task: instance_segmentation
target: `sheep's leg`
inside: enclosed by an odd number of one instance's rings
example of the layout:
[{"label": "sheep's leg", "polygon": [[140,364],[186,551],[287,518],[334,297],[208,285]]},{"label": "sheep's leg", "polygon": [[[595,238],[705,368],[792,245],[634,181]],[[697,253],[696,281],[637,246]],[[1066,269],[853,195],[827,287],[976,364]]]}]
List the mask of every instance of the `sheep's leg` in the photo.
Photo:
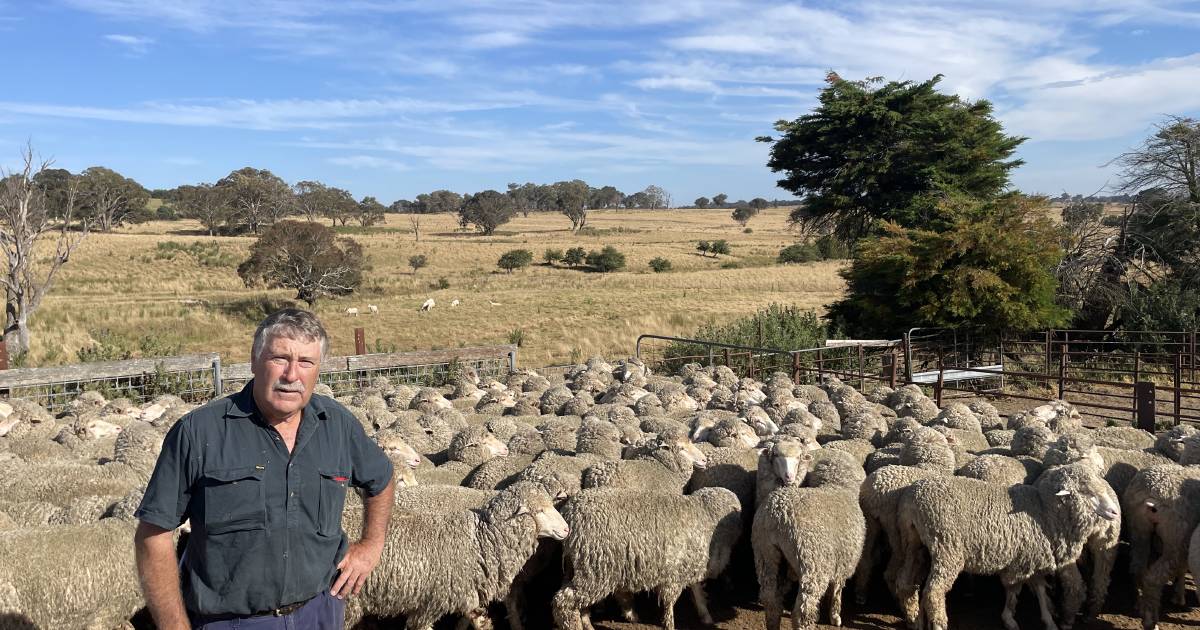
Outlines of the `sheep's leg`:
[{"label": "sheep's leg", "polygon": [[791,625],[793,630],[809,629],[815,627],[819,612],[820,599],[824,593],[811,582],[811,575],[800,578],[797,593],[792,612]]},{"label": "sheep's leg", "polygon": [[[1087,598],[1087,589],[1077,564],[1071,562],[1061,570],[1058,575],[1062,591],[1060,595],[1062,601],[1061,610],[1062,628],[1067,629],[1072,627],[1083,606],[1084,602]],[[1045,590],[1045,579],[1041,578],[1043,593]]]},{"label": "sheep's leg", "polygon": [[706,625],[713,625],[713,619],[707,605],[703,581],[691,584],[689,588],[692,594],[698,614],[702,623]]},{"label": "sheep's leg", "polygon": [[559,590],[552,599],[552,612],[557,627],[563,630],[580,630],[586,628],[590,630],[591,626],[589,617],[584,611],[594,601],[587,601],[577,588],[572,584],[568,584]]},{"label": "sheep's leg", "polygon": [[674,609],[675,604],[683,590],[683,587],[679,585],[665,585],[656,589],[660,601],[664,609],[663,622],[663,626],[665,630],[675,630]]},{"label": "sheep's leg", "polygon": [[1181,566],[1174,580],[1173,603],[1177,606],[1182,607],[1186,606],[1186,582],[1187,566]]},{"label": "sheep's leg", "polygon": [[524,630],[522,610],[521,610],[519,598],[515,589],[512,589],[505,598],[506,619],[511,630]]},{"label": "sheep's leg", "polygon": [[[1148,630],[1156,626],[1160,614],[1162,590],[1169,578],[1177,573],[1178,569],[1173,561],[1173,550],[1165,552],[1149,566],[1142,582],[1141,607],[1143,627]],[[1169,550],[1164,544],[1164,550]]]},{"label": "sheep's leg", "polygon": [[925,557],[915,531],[910,529],[902,532],[901,543],[894,553],[900,557],[900,568],[895,582],[889,584],[902,608],[907,625],[914,629],[921,625],[920,584],[923,576],[926,572]]},{"label": "sheep's leg", "polygon": [[755,559],[756,571],[760,588],[759,597],[763,607],[765,620],[765,626],[767,630],[779,630],[782,613],[782,598],[779,583],[781,556],[777,547],[772,544],[755,545]]},{"label": "sheep's leg", "polygon": [[[880,528],[878,521],[873,516],[867,515],[866,520],[866,535],[864,541],[863,553],[855,573],[855,599],[858,604],[865,604],[871,576],[879,551],[876,544]],[[890,560],[887,567],[891,568],[892,564]]]},{"label": "sheep's leg", "polygon": [[842,593],[845,583],[843,580],[835,578],[831,584],[829,590],[829,611],[830,625],[837,626],[842,626],[841,612],[842,602]]},{"label": "sheep's leg", "polygon": [[[1046,630],[1058,630],[1058,626],[1055,622],[1052,611],[1053,605],[1048,595],[1046,582],[1043,576],[1036,576],[1030,580],[1030,584],[1038,600],[1041,617]],[[1073,614],[1072,617],[1064,619],[1064,629],[1069,629],[1073,621]],[[1075,572],[1075,577],[1081,585],[1083,579],[1078,575],[1077,568]],[[1019,593],[1019,584],[1017,588]]]},{"label": "sheep's leg", "polygon": [[[929,573],[921,599],[921,610],[928,620],[931,630],[946,630],[948,626],[948,618],[946,608],[946,595],[961,571],[961,562],[953,562],[946,558],[946,553],[936,554],[930,549],[931,565]],[[1015,627],[1009,629],[1015,630]]]},{"label": "sheep's leg", "polygon": [[439,619],[440,615],[437,613],[424,610],[420,610],[409,614],[406,620],[406,628],[409,630],[431,630],[434,623]]},{"label": "sheep's leg", "polygon": [[1021,588],[1019,583],[1009,583],[1005,582],[1004,586],[1005,590],[1005,603],[1004,608],[1001,614],[1001,619],[1003,624],[1007,630],[1019,630],[1014,614],[1019,593]]},{"label": "sheep's leg", "polygon": [[631,623],[638,623],[638,617],[634,608],[634,594],[626,591],[616,591],[613,595],[619,606],[624,620]]},{"label": "sheep's leg", "polygon": [[1097,616],[1105,603],[1111,579],[1112,569],[1117,557],[1118,547],[1115,540],[1102,538],[1093,541],[1090,546],[1091,552],[1090,600],[1087,612],[1089,618]]}]

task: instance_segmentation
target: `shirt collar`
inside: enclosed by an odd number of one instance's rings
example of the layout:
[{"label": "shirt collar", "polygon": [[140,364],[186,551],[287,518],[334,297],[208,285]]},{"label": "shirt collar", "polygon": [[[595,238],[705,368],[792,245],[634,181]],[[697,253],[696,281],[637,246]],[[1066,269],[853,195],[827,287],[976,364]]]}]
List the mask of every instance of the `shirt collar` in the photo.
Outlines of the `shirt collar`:
[{"label": "shirt collar", "polygon": [[[250,417],[259,413],[253,395],[253,389],[254,381],[250,380],[242,390],[228,397],[229,402],[225,413],[225,417]],[[326,419],[326,408],[321,401],[322,397],[314,394],[310,399],[303,412],[303,416]]]}]

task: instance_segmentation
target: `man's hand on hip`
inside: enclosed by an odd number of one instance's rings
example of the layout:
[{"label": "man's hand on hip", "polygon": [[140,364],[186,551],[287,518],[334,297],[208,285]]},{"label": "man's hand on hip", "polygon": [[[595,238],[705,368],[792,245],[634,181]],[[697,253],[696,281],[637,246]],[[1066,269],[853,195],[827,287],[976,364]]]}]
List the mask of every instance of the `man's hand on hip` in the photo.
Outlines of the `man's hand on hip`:
[{"label": "man's hand on hip", "polygon": [[331,594],[340,599],[344,599],[350,596],[357,595],[369,575],[374,569],[378,565],[382,551],[382,544],[365,541],[360,541],[350,545],[345,556],[337,566],[339,574],[332,587]]}]

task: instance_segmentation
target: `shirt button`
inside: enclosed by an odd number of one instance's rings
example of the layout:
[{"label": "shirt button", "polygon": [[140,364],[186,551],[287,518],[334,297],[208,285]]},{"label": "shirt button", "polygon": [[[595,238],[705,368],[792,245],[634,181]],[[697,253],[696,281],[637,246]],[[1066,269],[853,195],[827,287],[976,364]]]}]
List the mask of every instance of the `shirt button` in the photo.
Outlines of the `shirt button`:
[{"label": "shirt button", "polygon": [[290,495],[288,496],[294,497],[296,493],[292,492],[288,494]]}]

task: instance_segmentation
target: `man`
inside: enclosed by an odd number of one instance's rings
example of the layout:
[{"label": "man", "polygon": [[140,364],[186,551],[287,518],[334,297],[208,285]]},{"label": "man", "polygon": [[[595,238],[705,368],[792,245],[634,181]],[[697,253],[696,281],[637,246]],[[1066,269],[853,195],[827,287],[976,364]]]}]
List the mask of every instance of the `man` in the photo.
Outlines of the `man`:
[{"label": "man", "polygon": [[[253,623],[254,629],[341,629],[344,624],[344,598],[356,594],[380,558],[393,500],[392,464],[347,409],[329,398],[312,396],[328,343],[326,332],[312,313],[286,308],[267,317],[255,332],[252,349],[252,381],[239,393],[212,402],[184,416],[169,432],[137,515],[140,520],[135,539],[139,577],[150,612],[161,630],[189,629],[229,630]],[[347,485],[364,490],[364,527],[359,541],[349,545],[340,523]],[[171,532],[189,518],[192,528],[183,557],[177,561]]]}]

